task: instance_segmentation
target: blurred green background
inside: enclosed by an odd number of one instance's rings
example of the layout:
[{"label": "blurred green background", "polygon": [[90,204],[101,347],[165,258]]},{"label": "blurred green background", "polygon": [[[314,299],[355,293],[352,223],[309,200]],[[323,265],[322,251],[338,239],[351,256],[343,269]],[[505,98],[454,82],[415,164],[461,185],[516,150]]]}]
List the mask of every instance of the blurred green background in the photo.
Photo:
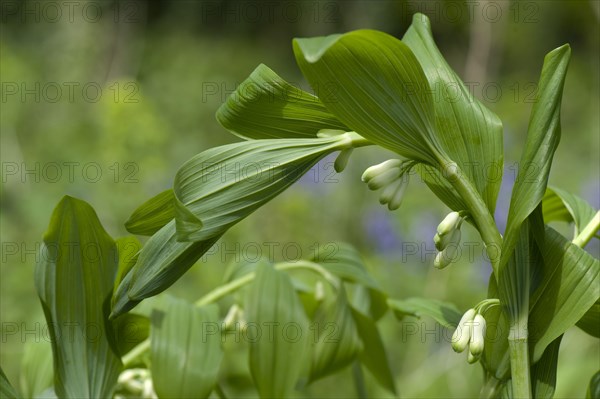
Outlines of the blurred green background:
[{"label": "blurred green background", "polygon": [[[438,46],[459,75],[473,88],[474,94],[503,119],[505,131],[505,178],[496,216],[502,230],[510,192],[525,135],[535,87],[545,53],[568,41],[574,51],[563,97],[562,137],[549,182],[578,194],[599,208],[600,150],[600,2],[593,0],[571,1],[284,1],[280,2],[208,1],[78,1],[1,1],[0,74],[2,84],[0,117],[2,174],[1,231],[2,250],[0,319],[2,324],[1,364],[11,381],[18,381],[20,362],[27,342],[43,339],[43,316],[33,285],[33,271],[40,241],[54,206],[65,193],[92,203],[112,237],[126,235],[123,223],[138,204],[170,186],[176,170],[188,158],[205,149],[238,140],[218,125],[214,117],[217,107],[262,62],[296,85],[308,89],[294,61],[290,39],[367,28],[380,29],[401,38],[415,11],[429,15]],[[433,269],[433,233],[448,210],[416,178],[412,180],[403,206],[393,214],[378,204],[376,196],[359,181],[363,169],[390,156],[386,151],[368,148],[356,151],[346,172],[336,175],[328,158],[291,189],[231,230],[169,293],[192,300],[220,284],[226,264],[273,248],[274,261],[311,256],[314,245],[346,240],[361,250],[373,273],[394,299],[417,295],[452,300],[463,310],[484,298],[490,269],[476,246],[474,255],[443,271]],[[482,375],[479,366],[469,366],[463,357],[455,354],[431,321],[417,321],[418,333],[407,334],[407,324],[387,315],[380,323],[401,397],[469,397],[477,395]],[[566,333],[561,347],[557,397],[583,397],[590,376],[600,368],[600,345],[577,328]],[[348,370],[317,383],[308,391],[318,397],[348,397],[354,394]],[[239,387],[238,395],[252,395],[238,366],[222,370],[223,377]],[[388,396],[367,379],[372,396]],[[597,241],[587,248],[599,257]],[[465,241],[477,241],[471,228]]]}]

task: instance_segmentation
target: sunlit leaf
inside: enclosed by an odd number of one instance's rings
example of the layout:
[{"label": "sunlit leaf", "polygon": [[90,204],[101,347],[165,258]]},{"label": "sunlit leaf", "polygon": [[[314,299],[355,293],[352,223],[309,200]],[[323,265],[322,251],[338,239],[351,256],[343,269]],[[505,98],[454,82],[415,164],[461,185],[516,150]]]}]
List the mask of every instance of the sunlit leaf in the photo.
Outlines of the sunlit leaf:
[{"label": "sunlit leaf", "polygon": [[53,367],[52,348],[50,343],[43,340],[37,342],[33,341],[26,344],[23,358],[21,366],[21,373],[20,384],[22,396],[26,398],[32,398],[36,397],[47,389],[53,386]]},{"label": "sunlit leaf", "polygon": [[142,248],[142,245],[136,237],[132,236],[117,238],[116,242],[118,253],[118,266],[116,275],[114,281],[114,292],[116,292],[121,282],[133,267],[137,261],[140,249]]},{"label": "sunlit leaf", "polygon": [[344,135],[330,138],[257,140],[231,144],[207,150],[190,159],[178,171],[175,179],[174,188],[176,199],[176,225],[179,241],[203,241],[221,234],[230,227],[278,195],[290,186],[326,155],[334,151],[343,149],[352,145],[352,135]]},{"label": "sunlit leaf", "polygon": [[547,226],[545,237],[538,239],[544,262],[543,278],[531,298],[529,321],[529,337],[532,344],[532,355],[534,363],[540,358],[546,347],[568,329],[576,324],[582,317],[600,298],[600,261],[594,258],[587,252],[571,243],[561,235],[551,228]]},{"label": "sunlit leaf", "polygon": [[347,301],[343,288],[337,295],[337,299],[318,309],[312,324],[312,333],[314,337],[312,352],[312,359],[309,379],[313,381],[327,376],[352,363],[362,349],[362,345],[352,313]]},{"label": "sunlit leaf", "polygon": [[216,115],[217,119],[224,127],[240,137],[251,139],[293,138],[314,138],[320,129],[329,129],[346,131],[350,130],[330,113],[323,105],[318,98],[288,83],[266,66],[261,63],[253,72],[236,90],[219,109]]},{"label": "sunlit leaf", "polygon": [[145,202],[137,208],[125,223],[126,228],[131,234],[145,235],[149,236],[154,234],[174,218],[174,194],[172,188],[162,192]]},{"label": "sunlit leaf", "polygon": [[246,333],[250,348],[249,357],[250,371],[256,387],[261,398],[279,398],[288,397],[292,391],[308,358],[306,355],[308,334],[308,321],[288,275],[274,269],[269,263],[260,263],[257,267],[256,277],[251,286],[246,304],[246,316],[247,322]]},{"label": "sunlit leaf", "polygon": [[340,35],[301,39],[295,39],[293,43],[294,51],[298,65],[324,105],[343,123],[370,141],[406,157],[435,165],[438,159],[439,151],[435,137],[434,112],[433,100],[426,77],[415,55],[405,43],[385,33],[371,30],[359,30]]},{"label": "sunlit leaf", "polygon": [[548,187],[543,198],[544,221],[547,223],[556,220],[568,222],[574,222],[575,228],[574,236],[577,236],[581,231],[592,219],[595,215],[596,211],[588,202],[576,195],[560,189],[556,187]]},{"label": "sunlit leaf", "polygon": [[112,326],[108,320],[109,304],[118,262],[117,249],[115,243],[102,227],[95,212],[87,203],[66,195],[55,208],[48,230],[44,236],[41,259],[36,268],[35,285],[43,307],[52,340],[55,387],[58,396],[68,398],[97,397],[110,397],[121,368],[121,362],[113,345]]},{"label": "sunlit leaf", "polygon": [[518,238],[521,225],[539,204],[545,193],[552,160],[560,139],[560,106],[562,98],[562,93],[571,51],[567,44],[548,53],[545,58],[538,86],[538,94],[531,113],[526,143],[519,165],[519,169],[512,194],[509,212],[502,250],[500,271],[512,256]]},{"label": "sunlit leaf", "polygon": [[[435,123],[436,136],[447,156],[459,166],[481,195],[489,210],[493,213],[502,180],[503,158],[503,147],[502,124],[499,118],[479,102],[450,67],[438,49],[433,39],[429,19],[425,15],[418,13],[413,16],[412,23],[402,40],[412,51],[420,64],[434,95]],[[467,209],[460,198],[437,169],[430,167],[426,168],[421,174],[432,190],[454,210]]]},{"label": "sunlit leaf", "polygon": [[413,297],[401,300],[389,299],[388,304],[398,319],[401,320],[406,316],[412,316],[420,319],[424,316],[431,317],[441,325],[448,328],[456,328],[462,315],[454,304],[433,299]]},{"label": "sunlit leaf", "polygon": [[371,318],[352,308],[352,314],[360,337],[363,344],[363,350],[359,355],[359,360],[369,371],[380,385],[392,393],[396,393],[394,378],[389,365],[389,361],[387,357],[386,350],[384,346],[376,324]]},{"label": "sunlit leaf", "polygon": [[160,398],[207,398],[213,390],[216,383],[219,367],[223,354],[221,347],[220,319],[217,305],[210,305],[202,307],[196,307],[182,300],[171,299],[166,311],[155,311],[152,316],[151,350],[152,378],[155,391]]}]

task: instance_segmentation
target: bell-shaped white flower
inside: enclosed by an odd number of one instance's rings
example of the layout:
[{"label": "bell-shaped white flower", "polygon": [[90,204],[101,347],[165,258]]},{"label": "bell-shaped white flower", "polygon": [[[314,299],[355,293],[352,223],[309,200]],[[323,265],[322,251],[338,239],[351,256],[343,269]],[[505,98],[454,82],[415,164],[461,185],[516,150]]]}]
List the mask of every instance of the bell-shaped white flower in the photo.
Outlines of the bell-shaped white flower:
[{"label": "bell-shaped white flower", "polygon": [[477,314],[473,321],[473,327],[472,332],[469,343],[469,351],[472,355],[477,357],[480,356],[484,349],[484,343],[486,327],[486,323],[485,319],[481,314]]},{"label": "bell-shaped white flower", "polygon": [[472,323],[476,315],[476,309],[469,309],[464,314],[460,320],[454,333],[452,337],[452,346],[453,350],[459,353],[464,351],[467,347],[469,343],[471,335]]},{"label": "bell-shaped white flower", "polygon": [[459,212],[450,212],[444,219],[437,227],[437,233],[441,236],[451,233],[455,230],[459,228],[462,221],[462,217],[460,216]]},{"label": "bell-shaped white flower", "polygon": [[395,168],[399,168],[402,163],[402,161],[398,159],[391,159],[370,167],[366,169],[361,178],[363,182],[367,183],[376,176],[377,176],[386,171]]}]

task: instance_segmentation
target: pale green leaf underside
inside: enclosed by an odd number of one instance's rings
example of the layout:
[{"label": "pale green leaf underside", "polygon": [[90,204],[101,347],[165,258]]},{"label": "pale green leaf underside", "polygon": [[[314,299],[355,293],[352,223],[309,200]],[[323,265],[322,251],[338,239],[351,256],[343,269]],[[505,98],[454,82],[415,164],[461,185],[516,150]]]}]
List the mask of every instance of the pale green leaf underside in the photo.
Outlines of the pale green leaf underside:
[{"label": "pale green leaf underside", "polygon": [[406,316],[410,316],[420,318],[427,316],[432,318],[444,327],[453,328],[457,326],[462,315],[454,304],[433,299],[415,297],[400,300],[390,299],[388,303],[398,319],[401,320]]},{"label": "pale green leaf underside", "polygon": [[151,369],[154,389],[160,398],[207,398],[216,384],[219,367],[223,354],[221,347],[220,322],[217,305],[210,305],[202,307],[196,307],[182,300],[176,299],[171,299],[166,311],[154,311],[152,315],[151,352]]},{"label": "pale green leaf underside", "polygon": [[[51,336],[54,356],[55,390],[58,396],[68,398],[97,397],[110,397],[121,368],[121,361],[112,345],[112,337],[106,336],[112,331],[107,312],[118,260],[115,242],[105,231],[91,205],[66,195],[55,208],[48,230],[44,236],[41,259],[36,268],[35,277],[36,289],[41,300]],[[98,338],[94,340],[88,339],[89,325],[98,328]],[[73,326],[70,336],[63,333],[62,327],[68,325]]]},{"label": "pale green leaf underside", "polygon": [[254,140],[209,149],[199,154],[184,164],[177,173],[174,184],[174,190],[176,198],[176,225],[179,241],[202,241],[222,234],[226,230],[284,191],[326,155],[347,145],[347,141],[342,137],[331,138]]},{"label": "pale green leaf underside", "polygon": [[177,280],[231,227],[289,187],[325,155],[348,146],[351,140],[343,135],[329,138],[254,140],[213,148],[198,154],[183,165],[177,173],[174,185],[175,203],[175,219],[171,220],[148,240],[140,252],[136,264],[122,281],[113,298],[113,317],[130,309],[143,299],[161,292]]},{"label": "pale green leaf underside", "polygon": [[303,138],[314,138],[319,130],[328,129],[348,131],[349,129],[328,111],[317,97],[300,89],[288,83],[266,66],[261,64],[252,73],[236,90],[218,110],[216,116],[221,125],[235,134],[246,139]]}]

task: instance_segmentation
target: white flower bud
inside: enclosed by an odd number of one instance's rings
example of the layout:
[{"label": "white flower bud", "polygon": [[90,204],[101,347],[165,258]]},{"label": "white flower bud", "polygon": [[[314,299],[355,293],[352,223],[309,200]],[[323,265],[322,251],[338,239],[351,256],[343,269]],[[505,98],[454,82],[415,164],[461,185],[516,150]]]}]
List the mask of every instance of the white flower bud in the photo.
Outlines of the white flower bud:
[{"label": "white flower bud", "polygon": [[478,355],[474,355],[470,352],[469,351],[467,357],[467,361],[469,364],[473,364],[475,363],[479,360],[480,356]]},{"label": "white flower bud", "polygon": [[461,223],[462,219],[458,212],[452,212],[446,216],[442,222],[438,225],[437,229],[437,233],[441,236],[443,236],[457,229]]},{"label": "white flower bud", "polygon": [[438,269],[443,269],[448,266],[450,262],[445,258],[445,255],[443,251],[442,252],[438,252],[434,260],[434,267]]},{"label": "white flower bud", "polygon": [[470,338],[469,345],[469,350],[472,355],[477,357],[480,356],[484,349],[484,343],[486,326],[486,322],[484,318],[481,314],[477,314],[474,319],[473,324],[473,329],[472,334]]},{"label": "white flower bud", "polygon": [[384,205],[389,203],[392,199],[397,190],[403,183],[403,179],[399,179],[386,186],[382,191],[379,197],[379,200],[380,204]]},{"label": "white flower bud", "polygon": [[401,165],[402,161],[398,159],[391,159],[370,167],[366,169],[361,178],[363,182],[368,182],[376,176],[392,168],[397,168]]},{"label": "white flower bud", "polygon": [[386,186],[387,186],[397,180],[400,176],[400,167],[392,168],[384,171],[371,179],[367,181],[368,188],[374,191]]},{"label": "white flower bud", "polygon": [[408,185],[408,183],[405,179],[401,178],[400,181],[401,184],[397,187],[391,199],[388,203],[388,210],[393,211],[399,208],[401,204],[404,197],[404,194]]},{"label": "white flower bud", "polygon": [[[461,231],[457,229],[453,231],[453,232],[449,234],[445,234],[441,236],[437,233],[434,237],[434,243],[436,247],[439,251],[442,251],[450,246],[458,246],[460,242],[461,235]],[[454,257],[452,255],[451,259]]]},{"label": "white flower bud", "polygon": [[452,346],[453,350],[459,353],[464,351],[469,343],[471,335],[471,325],[476,313],[475,309],[469,309],[462,317],[459,322],[457,327],[452,337]]}]

